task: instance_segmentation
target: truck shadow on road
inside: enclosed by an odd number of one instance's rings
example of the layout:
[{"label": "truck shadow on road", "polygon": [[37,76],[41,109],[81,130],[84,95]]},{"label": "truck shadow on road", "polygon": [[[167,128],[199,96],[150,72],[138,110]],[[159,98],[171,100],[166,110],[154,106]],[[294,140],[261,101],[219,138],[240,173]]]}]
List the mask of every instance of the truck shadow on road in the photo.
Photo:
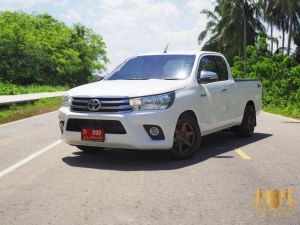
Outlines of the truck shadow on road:
[{"label": "truck shadow on road", "polygon": [[209,159],[214,158],[218,160],[231,160],[234,158],[239,156],[232,151],[237,148],[241,148],[245,146],[262,140],[272,136],[271,134],[259,133],[255,133],[251,138],[238,138],[235,134],[227,132],[219,132],[203,137],[200,150],[193,158],[186,160],[177,160],[172,157],[168,151],[148,150],[137,150],[115,149],[109,149],[97,152],[98,151],[86,153],[79,151],[74,147],[75,152],[73,152],[73,156],[67,156],[62,159],[67,165],[74,167],[80,167],[108,170],[131,171],[169,170],[178,169],[196,164]]}]

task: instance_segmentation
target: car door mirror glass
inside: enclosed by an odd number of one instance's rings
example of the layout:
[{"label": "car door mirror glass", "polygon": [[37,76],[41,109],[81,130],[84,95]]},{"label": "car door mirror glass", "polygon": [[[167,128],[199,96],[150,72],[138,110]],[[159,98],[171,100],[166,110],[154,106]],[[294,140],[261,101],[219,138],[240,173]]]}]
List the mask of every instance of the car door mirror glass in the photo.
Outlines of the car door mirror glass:
[{"label": "car door mirror glass", "polygon": [[218,74],[214,72],[210,71],[201,71],[200,75],[198,75],[197,79],[199,84],[200,83],[209,83],[213,82],[218,81]]}]

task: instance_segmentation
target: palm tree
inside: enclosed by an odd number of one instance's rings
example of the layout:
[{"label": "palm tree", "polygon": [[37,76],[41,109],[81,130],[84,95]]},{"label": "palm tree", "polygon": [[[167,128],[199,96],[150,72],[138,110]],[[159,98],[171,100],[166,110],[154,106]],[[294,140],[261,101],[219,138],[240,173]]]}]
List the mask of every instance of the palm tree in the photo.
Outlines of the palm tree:
[{"label": "palm tree", "polygon": [[276,13],[276,15],[275,22],[277,23],[277,27],[282,31],[282,51],[284,51],[285,47],[285,35],[287,31],[288,27],[288,18],[286,14],[287,10],[287,1],[289,0],[274,0],[272,11],[273,9]]},{"label": "palm tree", "polygon": [[298,0],[267,0],[266,3],[265,20],[273,26],[273,24],[280,30],[282,31],[282,45],[281,49],[284,50],[285,48],[285,35],[287,31],[288,33],[288,41],[287,54],[290,54],[291,47],[291,43],[294,32],[298,29],[300,29],[300,23],[299,19],[300,15],[300,1]]},{"label": "palm tree", "polygon": [[205,44],[203,48],[205,50],[217,50],[222,52],[231,56],[238,55],[246,57],[246,46],[255,43],[259,33],[266,31],[263,25],[258,19],[260,12],[257,4],[252,1],[254,0],[218,0],[213,11],[204,10],[200,12],[204,14],[210,19],[208,22],[205,30],[201,32],[198,38],[199,45],[207,36],[209,32],[211,35],[210,39]]},{"label": "palm tree", "polygon": [[270,2],[269,6],[267,10],[267,14],[272,15],[273,15],[272,20],[272,21],[277,28],[282,31],[282,43],[281,50],[282,48],[282,53],[284,53],[285,45],[285,35],[288,29],[288,17],[286,13],[287,13],[287,4],[288,0],[272,0],[268,1]]},{"label": "palm tree", "polygon": [[300,29],[300,23],[299,19],[300,15],[300,1],[298,0],[288,0],[287,6],[288,10],[288,14],[289,24],[288,30],[289,34],[288,39],[288,45],[287,52],[288,56],[290,54],[292,37],[294,36],[294,32]]},{"label": "palm tree", "polygon": [[222,51],[221,37],[219,34],[218,28],[219,28],[218,24],[220,23],[221,12],[220,7],[221,1],[217,0],[217,5],[214,9],[214,11],[210,11],[206,9],[202,10],[200,14],[205,14],[209,20],[206,25],[206,26],[205,30],[200,33],[198,37],[198,44],[200,45],[205,38],[206,38],[209,32],[211,35],[210,39],[207,41],[203,47],[204,50],[209,50],[209,49],[218,51]]},{"label": "palm tree", "polygon": [[[275,40],[273,36],[273,32],[276,22],[277,16],[276,18],[277,12],[273,10],[274,6],[274,0],[259,0],[259,6],[261,9],[261,13],[264,21],[266,21],[270,27],[271,34],[268,38],[270,39],[271,43],[271,52],[273,53],[274,40]],[[277,44],[278,46],[278,43]]]},{"label": "palm tree", "polygon": [[294,42],[297,46],[294,54],[295,56],[296,61],[300,64],[300,29],[299,29],[294,33],[293,38]]}]

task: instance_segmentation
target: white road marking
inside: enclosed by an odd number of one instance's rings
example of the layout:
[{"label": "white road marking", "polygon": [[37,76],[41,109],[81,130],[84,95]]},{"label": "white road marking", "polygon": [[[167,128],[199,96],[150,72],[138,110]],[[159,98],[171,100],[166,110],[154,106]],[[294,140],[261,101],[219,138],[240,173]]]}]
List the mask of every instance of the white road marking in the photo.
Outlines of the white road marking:
[{"label": "white road marking", "polygon": [[63,140],[59,140],[55,142],[40,150],[31,155],[20,161],[1,171],[0,174],[0,178],[13,171],[19,167],[25,164],[35,158],[49,150],[54,147],[63,142],[61,141]]}]

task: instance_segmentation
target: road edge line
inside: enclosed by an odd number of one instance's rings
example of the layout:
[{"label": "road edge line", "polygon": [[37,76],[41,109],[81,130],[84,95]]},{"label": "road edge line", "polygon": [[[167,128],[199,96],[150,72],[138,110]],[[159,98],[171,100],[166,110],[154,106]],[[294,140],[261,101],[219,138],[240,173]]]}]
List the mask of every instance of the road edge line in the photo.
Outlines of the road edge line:
[{"label": "road edge line", "polygon": [[297,119],[285,116],[273,113],[264,111],[262,111],[263,113],[270,114],[277,117],[290,120],[293,121],[300,122],[300,119]]},{"label": "road edge line", "polygon": [[5,169],[0,172],[0,178],[12,172],[16,169],[20,167],[30,161],[42,154],[51,149],[64,141],[60,140],[59,140],[55,142],[40,150],[29,156],[14,164]]}]

